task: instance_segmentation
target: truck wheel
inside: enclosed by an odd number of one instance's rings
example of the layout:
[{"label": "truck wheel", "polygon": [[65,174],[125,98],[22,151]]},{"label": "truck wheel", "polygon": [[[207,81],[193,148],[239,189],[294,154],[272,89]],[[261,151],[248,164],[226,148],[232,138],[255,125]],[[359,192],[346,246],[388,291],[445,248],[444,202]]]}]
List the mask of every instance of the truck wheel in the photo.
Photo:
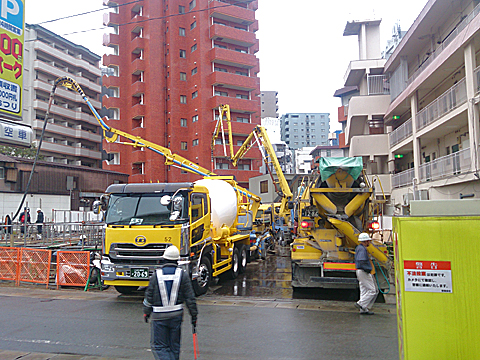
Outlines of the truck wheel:
[{"label": "truck wheel", "polygon": [[232,262],[230,271],[230,275],[232,279],[236,279],[239,273],[240,267],[240,257],[239,252],[237,247],[234,247],[232,257]]},{"label": "truck wheel", "polygon": [[244,273],[246,269],[247,263],[247,250],[245,245],[241,245],[240,248],[239,255],[240,253],[240,264],[239,271],[240,273]]},{"label": "truck wheel", "polygon": [[192,284],[194,289],[195,294],[198,296],[202,295],[206,293],[210,284],[212,277],[211,263],[208,257],[203,256],[201,259],[198,270],[198,277],[194,280],[192,280]]},{"label": "truck wheel", "polygon": [[115,286],[115,288],[118,292],[122,294],[127,295],[132,293],[138,289],[138,286]]}]

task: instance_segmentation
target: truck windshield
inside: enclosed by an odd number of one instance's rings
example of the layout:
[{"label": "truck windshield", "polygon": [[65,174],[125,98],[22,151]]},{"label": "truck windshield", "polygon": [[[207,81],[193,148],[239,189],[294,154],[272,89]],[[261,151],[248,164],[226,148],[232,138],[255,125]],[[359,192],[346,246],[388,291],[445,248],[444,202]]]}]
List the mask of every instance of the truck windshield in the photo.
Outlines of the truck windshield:
[{"label": "truck windshield", "polygon": [[169,220],[171,213],[171,204],[166,206],[162,205],[160,201],[161,197],[165,195],[174,195],[162,193],[163,194],[113,194],[110,196],[109,203],[106,214],[106,224],[133,225],[169,225],[182,223],[188,221],[188,217],[187,198],[180,193],[176,193],[175,197],[181,197],[183,200],[182,205],[182,211],[179,217],[174,221]]}]

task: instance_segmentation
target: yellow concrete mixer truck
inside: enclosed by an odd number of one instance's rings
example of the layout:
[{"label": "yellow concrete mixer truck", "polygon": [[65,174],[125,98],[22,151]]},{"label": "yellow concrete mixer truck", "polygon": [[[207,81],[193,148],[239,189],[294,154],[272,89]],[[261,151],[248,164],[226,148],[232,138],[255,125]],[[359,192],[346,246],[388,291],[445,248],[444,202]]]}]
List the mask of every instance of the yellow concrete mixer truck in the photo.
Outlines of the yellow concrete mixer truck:
[{"label": "yellow concrete mixer truck", "polygon": [[[308,185],[302,195],[297,205],[298,226],[296,237],[291,245],[292,275],[292,288],[305,288],[309,287],[345,289],[359,287],[356,278],[354,257],[355,247],[359,244],[358,239],[359,234],[363,232],[369,232],[373,217],[374,190],[368,183],[368,179],[363,173],[363,164],[361,156],[351,158],[320,158],[319,165],[319,176]],[[386,246],[380,241],[374,241],[367,249],[371,255],[376,269],[379,288],[384,290],[388,288],[388,271],[392,263],[388,255]]]},{"label": "yellow concrete mixer truck", "polygon": [[247,253],[250,249],[250,236],[247,229],[254,219],[261,200],[258,196],[239,186],[232,176],[219,176],[193,162],[173,153],[167,148],[109,126],[106,118],[102,119],[94,108],[76,81],[68,77],[56,79],[54,86],[63,86],[79,93],[88,105],[104,132],[104,138],[108,141],[151,150],[165,157],[165,164],[179,167],[186,171],[199,175],[199,180],[189,183],[138,183],[110,185],[101,199],[94,204],[95,212],[104,211],[105,225],[101,264],[101,276],[105,285],[112,285],[121,293],[130,293],[139,287],[148,285],[149,277],[162,260],[162,256],[166,248],[173,244],[180,250],[180,263],[191,276],[195,294],[200,295],[206,292],[213,278],[227,272],[234,278],[240,273],[244,271],[247,264]]}]

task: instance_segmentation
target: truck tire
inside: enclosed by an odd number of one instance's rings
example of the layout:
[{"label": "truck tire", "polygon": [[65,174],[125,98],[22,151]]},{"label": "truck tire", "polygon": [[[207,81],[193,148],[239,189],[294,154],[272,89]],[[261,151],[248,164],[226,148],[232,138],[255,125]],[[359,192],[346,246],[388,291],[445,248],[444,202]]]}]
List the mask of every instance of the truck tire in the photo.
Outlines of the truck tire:
[{"label": "truck tire", "polygon": [[138,289],[138,286],[115,286],[115,288],[118,292],[122,294],[127,295],[132,293]]},{"label": "truck tire", "polygon": [[234,247],[232,255],[232,260],[230,272],[230,276],[232,279],[236,279],[239,273],[240,267],[240,258],[239,251],[237,247]]},{"label": "truck tire", "polygon": [[207,291],[212,279],[212,274],[211,263],[208,257],[204,256],[201,259],[198,270],[198,275],[197,279],[192,280],[192,283],[195,294],[198,296],[205,294]]},{"label": "truck tire", "polygon": [[239,255],[240,253],[240,262],[239,273],[241,273],[241,274],[245,272],[247,264],[247,248],[245,245],[241,245],[240,248]]}]

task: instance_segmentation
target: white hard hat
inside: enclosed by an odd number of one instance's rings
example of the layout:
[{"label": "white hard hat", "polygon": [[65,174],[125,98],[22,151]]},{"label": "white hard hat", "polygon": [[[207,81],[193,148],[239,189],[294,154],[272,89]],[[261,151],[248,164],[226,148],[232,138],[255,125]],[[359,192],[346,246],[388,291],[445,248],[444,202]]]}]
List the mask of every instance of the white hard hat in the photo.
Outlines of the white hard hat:
[{"label": "white hard hat", "polygon": [[361,233],[358,238],[359,243],[360,242],[372,240],[370,236],[366,233]]},{"label": "white hard hat", "polygon": [[174,261],[178,260],[180,255],[177,247],[173,245],[170,245],[165,251],[163,255],[163,258],[167,260],[174,260]]},{"label": "white hard hat", "polygon": [[41,208],[37,208],[37,212],[42,211]]}]

